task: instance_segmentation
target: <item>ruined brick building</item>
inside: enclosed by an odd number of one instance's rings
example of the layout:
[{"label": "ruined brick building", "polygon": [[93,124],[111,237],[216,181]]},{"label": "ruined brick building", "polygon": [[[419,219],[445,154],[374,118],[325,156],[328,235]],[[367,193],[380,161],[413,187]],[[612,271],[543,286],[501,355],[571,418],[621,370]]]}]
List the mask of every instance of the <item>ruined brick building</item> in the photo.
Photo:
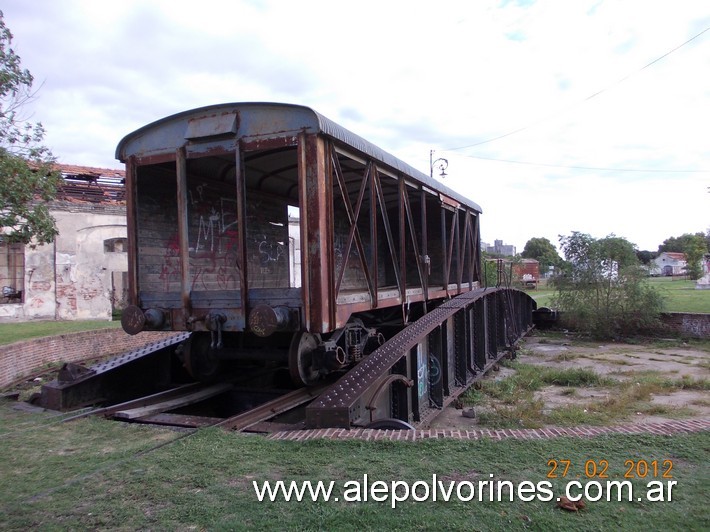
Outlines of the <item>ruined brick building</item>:
[{"label": "ruined brick building", "polygon": [[113,309],[120,308],[124,299],[127,273],[126,238],[126,214],[123,181],[124,171],[66,165],[57,165],[65,180],[56,199],[49,208],[56,221],[59,234],[53,243],[40,246],[13,244],[0,240],[0,322],[38,320],[111,319]]}]

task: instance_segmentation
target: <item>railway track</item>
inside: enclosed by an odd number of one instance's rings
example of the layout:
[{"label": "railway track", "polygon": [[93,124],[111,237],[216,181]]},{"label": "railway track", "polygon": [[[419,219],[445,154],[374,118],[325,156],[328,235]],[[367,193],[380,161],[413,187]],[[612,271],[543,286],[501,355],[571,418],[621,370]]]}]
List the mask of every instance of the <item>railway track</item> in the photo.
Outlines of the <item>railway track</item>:
[{"label": "railway track", "polygon": [[[328,388],[328,384],[290,391],[248,410],[226,418],[222,418],[204,415],[176,413],[170,411],[193,405],[234,389],[233,383],[221,383],[214,385],[192,383],[115,405],[84,411],[78,414],[64,418],[63,422],[94,416],[101,416],[119,421],[184,428],[219,427],[228,431],[266,433],[305,429],[305,412],[302,412],[289,422],[274,422],[270,420],[311,402]],[[424,423],[431,423],[442,411],[437,409],[429,409]],[[399,428],[407,428],[403,425]]]},{"label": "railway track", "polygon": [[314,399],[327,385],[299,389],[288,392],[248,410],[226,418],[201,415],[175,413],[170,411],[196,404],[234,389],[234,383],[221,383],[210,385],[192,383],[107,407],[90,410],[64,419],[65,422],[92,416],[101,416],[122,421],[190,428],[216,426],[235,431],[270,432],[287,428],[298,429],[304,428],[301,422],[290,423],[267,423],[268,420],[302,405]]},{"label": "railway track", "polygon": [[280,394],[274,399],[269,400],[243,412],[224,418],[205,415],[175,413],[173,411],[194,405],[236,389],[235,382],[223,382],[211,385],[192,383],[182,385],[163,391],[109,406],[82,411],[78,414],[65,417],[65,422],[92,416],[100,416],[121,421],[191,428],[218,426],[228,430],[240,431],[269,432],[273,429],[282,430],[291,424],[295,428],[303,428],[302,423],[276,424],[263,423],[274,417],[287,412],[312,400],[328,386],[324,385],[299,389]]},{"label": "railway track", "polygon": [[[205,415],[178,413],[172,411],[193,405],[236,389],[234,383],[225,382],[212,385],[193,383],[182,385],[174,388],[107,407],[90,410],[64,419],[68,421],[90,416],[101,416],[119,421],[186,428],[220,427],[226,430],[262,433],[279,432],[306,428],[306,414],[303,410],[294,416],[287,422],[269,421],[272,419],[308,404],[330,391],[342,388],[342,378],[334,383],[299,389],[287,392],[243,412],[224,418]],[[396,428],[401,429],[425,427],[432,422],[473,383],[483,378],[493,366],[503,358],[509,356],[509,352],[501,352],[496,360],[491,360],[484,372],[480,372],[468,385],[456,387],[440,407],[423,409],[420,421],[411,426],[405,422],[395,422],[391,420],[367,425],[372,428]]]},{"label": "railway track", "polygon": [[246,412],[235,415],[216,424],[216,426],[231,430],[242,431],[255,427],[257,424],[262,423],[275,416],[285,413],[314,399],[327,387],[325,385],[314,387],[298,389],[283,395],[271,401],[262,404]]}]

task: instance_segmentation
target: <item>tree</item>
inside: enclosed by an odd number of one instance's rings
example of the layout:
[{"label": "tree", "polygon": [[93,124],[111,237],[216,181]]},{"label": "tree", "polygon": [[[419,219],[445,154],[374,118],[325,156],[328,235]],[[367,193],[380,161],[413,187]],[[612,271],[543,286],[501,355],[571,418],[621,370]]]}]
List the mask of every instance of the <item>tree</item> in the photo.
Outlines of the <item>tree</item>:
[{"label": "tree", "polygon": [[560,236],[561,247],[566,260],[564,274],[554,279],[555,291],[553,303],[562,313],[563,320],[568,326],[600,338],[611,338],[626,334],[632,334],[647,330],[656,324],[663,303],[661,295],[645,282],[645,275],[637,259],[635,246],[624,238],[610,235],[602,239],[596,239],[587,234],[574,232],[569,236]]},{"label": "tree", "polygon": [[649,265],[652,260],[657,257],[657,253],[647,250],[642,250],[636,252],[637,257],[641,263],[645,265]]},{"label": "tree", "polygon": [[682,250],[686,257],[686,270],[690,279],[696,280],[703,276],[703,269],[702,264],[704,256],[707,252],[707,244],[704,236],[700,233],[685,240]]},{"label": "tree", "polygon": [[11,242],[28,243],[34,239],[38,243],[52,242],[57,233],[55,222],[50,214],[46,203],[54,199],[61,180],[60,174],[52,169],[54,159],[49,149],[41,145],[45,132],[41,123],[32,123],[21,113],[36,94],[32,91],[33,77],[27,69],[22,69],[20,58],[11,47],[13,35],[5,24],[4,17],[0,10],[0,232],[3,238]]},{"label": "tree", "polygon": [[554,245],[546,238],[533,237],[527,242],[521,255],[524,258],[536,259],[540,265],[540,273],[549,271],[550,266],[559,266],[562,261]]},{"label": "tree", "polygon": [[678,237],[671,237],[667,239],[659,246],[658,251],[659,253],[664,252],[673,252],[684,253],[684,248],[689,245],[692,245],[698,236],[704,240],[706,247],[706,252],[710,252],[710,237],[706,239],[706,235],[702,232],[698,232],[693,234],[689,233],[686,233]]}]

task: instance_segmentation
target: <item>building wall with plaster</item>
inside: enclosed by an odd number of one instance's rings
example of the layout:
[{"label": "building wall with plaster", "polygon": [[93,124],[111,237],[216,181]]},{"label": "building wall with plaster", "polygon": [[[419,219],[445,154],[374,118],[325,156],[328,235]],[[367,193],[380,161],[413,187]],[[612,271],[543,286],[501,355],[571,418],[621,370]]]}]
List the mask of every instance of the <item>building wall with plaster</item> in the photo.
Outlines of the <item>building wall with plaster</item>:
[{"label": "building wall with plaster", "polygon": [[[127,255],[125,251],[126,227],[126,215],[124,202],[107,197],[84,199],[75,189],[73,195],[68,193],[50,205],[50,212],[55,219],[59,233],[54,242],[46,245],[26,245],[24,256],[24,280],[21,300],[9,300],[0,305],[0,322],[39,320],[111,320],[113,308],[120,308],[125,292],[125,281],[127,269]],[[83,186],[83,190],[102,190],[95,185]]]}]

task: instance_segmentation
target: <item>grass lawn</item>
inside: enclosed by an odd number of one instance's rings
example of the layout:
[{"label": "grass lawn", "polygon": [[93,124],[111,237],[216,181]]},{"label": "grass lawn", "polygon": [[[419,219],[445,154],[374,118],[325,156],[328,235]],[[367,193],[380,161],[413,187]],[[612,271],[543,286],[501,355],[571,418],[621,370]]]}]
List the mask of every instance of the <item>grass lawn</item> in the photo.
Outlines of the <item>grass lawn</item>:
[{"label": "grass lawn", "polygon": [[[647,282],[663,294],[665,301],[665,312],[710,313],[710,290],[695,290],[696,281],[667,277],[649,278]],[[538,307],[551,306],[551,299],[555,291],[542,282],[538,289],[526,291],[537,302]]]},{"label": "grass lawn", "polygon": [[120,327],[120,321],[31,321],[20,323],[0,323],[0,345],[8,344],[13,342],[35,338],[71,333],[103,328],[116,328]]},{"label": "grass lawn", "polygon": [[[208,428],[189,434],[95,419],[80,420],[65,424],[48,414],[28,414],[15,411],[6,403],[0,403],[0,520],[5,530],[48,529],[135,529],[370,530],[379,529],[468,530],[600,530],[610,528],[632,530],[708,530],[710,518],[703,493],[710,481],[710,433],[670,436],[617,435],[583,439],[476,441],[432,440],[413,443],[401,442],[330,441],[280,442]],[[370,493],[368,502],[344,501],[347,481],[381,481],[432,482],[433,473],[443,484],[466,482],[496,480],[514,483],[551,481],[551,500],[509,501],[506,487],[504,502],[478,501],[478,496],[469,502],[452,499],[399,502],[393,509],[390,500],[376,503]],[[587,481],[585,468],[594,475],[592,465],[608,463],[605,481],[622,481],[629,462],[672,460],[672,501],[652,502],[645,499],[647,482],[660,479],[667,467],[633,480],[633,501],[589,502],[585,511],[566,513],[555,506],[567,480]],[[258,502],[252,483],[262,486],[264,481],[334,481],[333,495],[340,501]],[[551,471],[550,460],[571,460],[568,477],[547,477]],[[470,494],[465,486],[461,492],[463,498]]]},{"label": "grass lawn", "polygon": [[547,280],[542,280],[538,285],[537,289],[531,289],[525,290],[536,302],[538,307],[551,307],[551,300],[553,295],[555,291],[552,289]]},{"label": "grass lawn", "polygon": [[667,277],[657,277],[655,278],[649,278],[648,282],[665,296],[666,302],[665,311],[670,312],[710,313],[710,290],[695,290],[696,281]]}]

